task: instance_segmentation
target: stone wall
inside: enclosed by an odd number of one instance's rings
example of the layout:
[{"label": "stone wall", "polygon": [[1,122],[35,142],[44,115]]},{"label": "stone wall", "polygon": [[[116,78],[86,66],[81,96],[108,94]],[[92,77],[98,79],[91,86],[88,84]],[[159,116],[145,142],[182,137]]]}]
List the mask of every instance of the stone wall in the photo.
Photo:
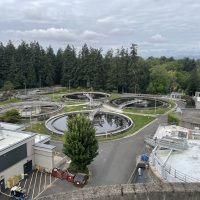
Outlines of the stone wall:
[{"label": "stone wall", "polygon": [[90,200],[146,200],[180,200],[178,199],[185,200],[200,200],[200,184],[190,183],[168,183],[156,184],[150,183],[148,184],[133,184],[117,185],[103,186],[83,189],[71,192],[65,193],[61,193],[48,196],[39,198],[39,200]]}]

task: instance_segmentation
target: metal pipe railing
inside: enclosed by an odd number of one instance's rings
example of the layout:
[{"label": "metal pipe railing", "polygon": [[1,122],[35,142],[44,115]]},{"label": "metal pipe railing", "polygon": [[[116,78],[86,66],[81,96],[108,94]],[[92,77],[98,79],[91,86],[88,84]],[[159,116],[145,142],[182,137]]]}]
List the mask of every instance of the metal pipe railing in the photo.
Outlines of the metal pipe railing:
[{"label": "metal pipe railing", "polygon": [[161,176],[169,181],[168,179],[169,179],[167,175],[171,176],[172,177],[176,180],[183,182],[200,182],[200,179],[192,177],[186,174],[181,172],[178,170],[174,168],[169,165],[163,163],[161,159],[157,156],[154,154],[157,152],[152,152],[151,157],[152,161],[153,159],[153,164],[154,166],[157,170]]}]

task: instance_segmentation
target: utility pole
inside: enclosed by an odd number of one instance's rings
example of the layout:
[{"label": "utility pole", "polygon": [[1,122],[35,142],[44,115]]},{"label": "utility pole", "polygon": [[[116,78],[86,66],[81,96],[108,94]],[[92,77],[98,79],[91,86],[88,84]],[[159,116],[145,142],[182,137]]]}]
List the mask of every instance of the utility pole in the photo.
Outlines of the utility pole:
[{"label": "utility pole", "polygon": [[156,95],[155,97],[155,114],[156,112]]}]

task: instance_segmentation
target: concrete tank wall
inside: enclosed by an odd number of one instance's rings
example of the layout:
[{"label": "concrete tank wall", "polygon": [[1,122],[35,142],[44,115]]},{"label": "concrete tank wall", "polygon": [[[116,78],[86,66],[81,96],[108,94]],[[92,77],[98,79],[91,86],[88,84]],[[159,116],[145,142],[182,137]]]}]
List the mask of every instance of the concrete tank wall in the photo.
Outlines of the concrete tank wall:
[{"label": "concrete tank wall", "polygon": [[185,184],[181,183],[177,183],[169,184],[171,183],[156,184],[150,183],[148,184],[135,184],[117,185],[101,186],[99,187],[87,188],[76,191],[65,193],[61,193],[39,198],[39,200],[69,200],[67,199],[74,200],[112,200],[179,200],[177,199],[186,200],[200,200],[200,184],[190,183]]}]

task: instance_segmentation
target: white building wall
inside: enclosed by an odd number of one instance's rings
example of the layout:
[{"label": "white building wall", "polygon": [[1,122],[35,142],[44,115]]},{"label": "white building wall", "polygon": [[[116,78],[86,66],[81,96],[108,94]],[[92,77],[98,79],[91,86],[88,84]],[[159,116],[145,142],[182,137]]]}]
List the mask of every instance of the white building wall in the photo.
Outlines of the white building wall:
[{"label": "white building wall", "polygon": [[7,181],[10,177],[11,177],[19,175],[24,174],[24,163],[25,165],[28,161],[32,160],[32,165],[34,169],[35,164],[34,153],[33,145],[35,142],[35,138],[32,138],[32,140],[30,140],[26,143],[27,145],[27,157],[24,159],[20,161],[12,166],[1,172],[0,173],[0,180],[3,179],[5,179],[5,185]]},{"label": "white building wall", "polygon": [[0,173],[0,180],[3,179],[5,179],[5,185],[7,181],[10,177],[11,177],[23,174],[24,172],[24,164],[28,162],[26,161],[28,161],[32,160],[33,156],[30,156],[26,158],[17,163],[16,164],[1,172]]},{"label": "white building wall", "polygon": [[35,165],[37,165],[45,168],[45,170],[50,171],[54,168],[54,152],[52,151],[47,151],[36,149],[35,150]]},{"label": "white building wall", "polygon": [[196,108],[199,109],[200,109],[200,97],[197,97],[196,100]]}]

